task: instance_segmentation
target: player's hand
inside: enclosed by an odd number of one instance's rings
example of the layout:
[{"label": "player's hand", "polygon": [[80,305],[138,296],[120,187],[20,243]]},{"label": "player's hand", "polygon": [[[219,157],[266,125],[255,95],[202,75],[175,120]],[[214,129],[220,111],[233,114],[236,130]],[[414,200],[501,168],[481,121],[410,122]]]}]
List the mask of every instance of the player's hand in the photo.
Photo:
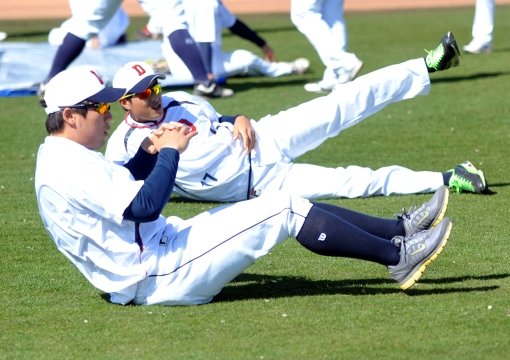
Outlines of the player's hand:
[{"label": "player's hand", "polygon": [[233,136],[234,140],[241,138],[243,142],[243,146],[246,153],[250,153],[255,146],[256,142],[256,134],[254,129],[251,123],[250,119],[243,115],[239,115],[241,116],[237,116],[235,122],[234,121]]},{"label": "player's hand", "polygon": [[169,129],[170,130],[179,127],[183,126],[182,124],[174,122],[170,122],[164,124],[159,128],[155,130],[147,137],[142,141],[141,146],[143,150],[150,154],[155,154],[160,150],[156,146],[157,139],[162,135],[165,129]]},{"label": "player's hand", "polygon": [[189,127],[183,124],[177,123],[168,123],[160,126],[159,128],[152,132],[149,138],[152,144],[148,148],[149,152],[152,153],[159,152],[163,148],[174,148],[181,153],[185,151],[188,145],[190,140],[193,136],[197,135],[197,131],[194,131]]},{"label": "player's hand", "polygon": [[265,44],[262,48],[262,52],[263,50],[265,60],[272,62],[274,62],[276,59],[275,54],[272,48],[267,44]]}]

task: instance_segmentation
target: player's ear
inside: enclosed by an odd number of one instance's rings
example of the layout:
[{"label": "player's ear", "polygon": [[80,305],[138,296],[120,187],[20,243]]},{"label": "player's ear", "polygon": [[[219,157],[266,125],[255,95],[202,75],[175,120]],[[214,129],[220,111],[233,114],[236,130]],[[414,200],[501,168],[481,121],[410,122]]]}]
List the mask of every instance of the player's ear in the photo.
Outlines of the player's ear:
[{"label": "player's ear", "polygon": [[81,115],[74,111],[70,108],[64,108],[62,111],[62,115],[64,122],[68,124],[71,127],[76,127],[76,117]]},{"label": "player's ear", "polygon": [[122,108],[126,111],[129,111],[131,108],[131,103],[129,99],[119,99],[118,102]]}]

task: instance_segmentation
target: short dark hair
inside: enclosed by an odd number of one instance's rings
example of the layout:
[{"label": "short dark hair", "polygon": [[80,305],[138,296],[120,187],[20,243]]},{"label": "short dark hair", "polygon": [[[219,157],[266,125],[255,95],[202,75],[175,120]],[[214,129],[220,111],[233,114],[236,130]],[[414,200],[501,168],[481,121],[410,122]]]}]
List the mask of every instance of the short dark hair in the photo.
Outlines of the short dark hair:
[{"label": "short dark hair", "polygon": [[[64,128],[65,123],[63,117],[63,109],[61,110],[47,115],[45,126],[48,134],[57,134],[62,132]],[[72,111],[77,113],[83,116],[86,116],[88,110],[86,109],[72,108]]]}]

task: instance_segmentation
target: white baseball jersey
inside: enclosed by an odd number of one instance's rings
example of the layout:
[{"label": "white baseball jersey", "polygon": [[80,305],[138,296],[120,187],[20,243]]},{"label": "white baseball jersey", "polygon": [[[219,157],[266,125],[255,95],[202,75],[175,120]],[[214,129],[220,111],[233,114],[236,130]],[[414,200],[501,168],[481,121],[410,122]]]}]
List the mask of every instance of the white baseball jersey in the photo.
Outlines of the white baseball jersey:
[{"label": "white baseball jersey", "polygon": [[[349,83],[338,86],[333,92],[274,115],[269,115],[252,123],[257,134],[257,144],[249,157],[243,152],[241,140],[233,141],[231,124],[217,124],[218,115],[208,103],[184,93],[176,94],[170,93],[163,96],[165,107],[176,99],[175,105],[168,108],[162,121],[179,121],[196,127],[199,132],[191,141],[179,164],[175,191],[190,198],[214,201],[238,201],[257,194],[282,190],[308,199],[340,197],[350,198],[383,195],[433,192],[443,185],[442,173],[438,172],[422,171],[416,172],[400,166],[389,166],[374,170],[365,167],[355,166],[328,168],[314,165],[293,163],[294,159],[317,147],[326,140],[335,136],[392,103],[427,94],[430,88],[430,79],[423,59],[419,58],[371,72]],[[135,123],[128,114],[125,119],[114,132],[107,145],[106,156],[113,161],[124,162],[133,155],[141,142],[158,124]],[[337,154],[339,162],[346,161],[341,154]]]},{"label": "white baseball jersey", "polygon": [[105,160],[102,155],[65,138],[50,135],[39,148],[35,178],[35,187],[39,209],[44,225],[58,248],[95,287],[110,294],[112,302],[126,304],[132,301],[137,304],[189,305],[209,302],[226,284],[237,276],[258,258],[267,254],[275,245],[289,237],[296,237],[312,205],[306,200],[283,193],[269,197],[264,197],[208,211],[186,221],[176,217],[165,218],[161,216],[155,221],[144,223],[136,223],[123,219],[123,212],[137,194],[143,182],[134,180],[127,169]]},{"label": "white baseball jersey", "polygon": [[50,136],[40,148],[38,153],[35,180],[36,193],[40,212],[45,226],[59,249],[85,276],[95,287],[109,293],[117,292],[126,297],[134,297],[137,283],[153,271],[156,265],[154,254],[157,249],[165,223],[164,218],[140,225],[140,232],[144,240],[144,248],[143,257],[141,245],[136,242],[135,223],[123,220],[123,213],[143,185],[143,181],[134,181],[129,171],[125,168],[106,161],[100,153],[88,149],[72,141],[60,137]]},{"label": "white baseball jersey", "polygon": [[[165,110],[163,122],[180,122],[198,130],[198,135],[191,139],[187,150],[180,157],[177,179],[174,190],[178,194],[196,199],[206,200],[220,197],[228,201],[236,201],[247,198],[250,163],[248,156],[243,152],[242,143],[238,141],[234,142],[232,136],[232,123],[219,123],[219,115],[209,103],[183,92],[176,92],[163,95],[163,106]],[[158,127],[161,122],[147,123],[137,123],[128,114],[111,136],[105,154],[108,159],[117,163],[124,163],[135,154],[144,138],[152,131]]]}]

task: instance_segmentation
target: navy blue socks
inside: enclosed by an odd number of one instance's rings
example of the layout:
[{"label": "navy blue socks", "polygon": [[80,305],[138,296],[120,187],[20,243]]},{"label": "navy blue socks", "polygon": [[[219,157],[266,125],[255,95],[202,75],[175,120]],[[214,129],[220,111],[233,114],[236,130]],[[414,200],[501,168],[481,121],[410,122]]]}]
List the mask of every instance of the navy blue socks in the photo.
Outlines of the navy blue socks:
[{"label": "navy blue socks", "polygon": [[314,203],[297,238],[300,243],[309,250],[322,255],[355,258],[375,262],[386,266],[399,264],[400,258],[400,248],[394,245],[390,240],[395,236],[404,235],[405,231],[401,220],[385,219],[374,217],[331,205],[320,203]]}]

